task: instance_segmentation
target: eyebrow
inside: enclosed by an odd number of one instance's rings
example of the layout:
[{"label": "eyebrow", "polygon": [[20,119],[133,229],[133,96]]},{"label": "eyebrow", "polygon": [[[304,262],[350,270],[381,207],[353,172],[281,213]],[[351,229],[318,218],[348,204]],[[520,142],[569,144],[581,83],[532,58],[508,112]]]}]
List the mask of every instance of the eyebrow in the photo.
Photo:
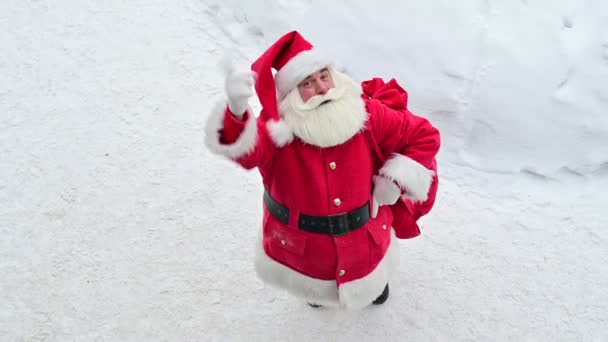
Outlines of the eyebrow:
[{"label": "eyebrow", "polygon": [[[312,75],[309,75],[309,76],[305,78],[305,79],[300,82],[301,83],[308,80],[312,79]],[[326,67],[318,71],[321,73],[328,71],[330,70]]]}]

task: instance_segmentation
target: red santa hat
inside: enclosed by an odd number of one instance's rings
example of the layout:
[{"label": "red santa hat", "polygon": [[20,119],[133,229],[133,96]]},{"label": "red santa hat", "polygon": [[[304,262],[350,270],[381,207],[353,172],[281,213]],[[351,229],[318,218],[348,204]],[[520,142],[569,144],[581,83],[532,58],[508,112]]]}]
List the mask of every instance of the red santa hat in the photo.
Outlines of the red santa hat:
[{"label": "red santa hat", "polygon": [[[331,64],[330,60],[325,57],[296,31],[292,31],[281,37],[271,46],[252,64],[251,68],[257,75],[255,87],[258,97],[263,108],[261,116],[265,121],[272,119],[279,122],[278,101],[282,99],[302,81],[311,74]],[[272,69],[277,71],[273,78]]]}]

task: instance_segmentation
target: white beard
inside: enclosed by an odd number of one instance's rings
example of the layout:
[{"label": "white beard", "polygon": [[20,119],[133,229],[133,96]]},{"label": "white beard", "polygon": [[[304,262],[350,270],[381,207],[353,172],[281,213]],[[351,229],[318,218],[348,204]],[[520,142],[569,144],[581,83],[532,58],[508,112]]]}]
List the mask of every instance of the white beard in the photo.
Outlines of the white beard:
[{"label": "white beard", "polygon": [[[368,115],[366,111],[364,102],[361,98],[362,90],[359,84],[346,75],[334,70],[330,69],[334,84],[334,88],[330,89],[325,95],[318,95],[310,98],[307,102],[303,102],[297,88],[292,90],[279,104],[279,113],[292,133],[304,142],[313,145],[321,147],[330,147],[339,145],[347,141],[364,128]],[[326,100],[331,100],[330,102],[323,104]]]}]

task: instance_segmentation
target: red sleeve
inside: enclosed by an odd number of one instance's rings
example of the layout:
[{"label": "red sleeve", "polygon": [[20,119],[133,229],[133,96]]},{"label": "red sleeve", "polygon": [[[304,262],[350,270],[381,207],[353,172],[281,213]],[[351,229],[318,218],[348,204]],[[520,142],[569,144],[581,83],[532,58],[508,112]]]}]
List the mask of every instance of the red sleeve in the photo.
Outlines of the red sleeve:
[{"label": "red sleeve", "polygon": [[[429,212],[434,204],[438,183],[436,156],[440,147],[440,133],[427,119],[414,115],[408,110],[395,110],[387,107],[376,101],[371,100],[368,104],[368,110],[370,114],[370,122],[377,151],[383,164],[379,174],[388,175],[390,179],[397,180],[398,184],[417,191],[418,200],[406,200],[405,204],[415,220]],[[416,175],[422,176],[427,173],[424,169],[434,172],[431,183],[419,182],[420,178]],[[396,158],[395,155],[400,155],[406,158]],[[419,196],[425,192],[428,196]],[[417,167],[416,164],[424,168]]]},{"label": "red sleeve", "polygon": [[224,121],[223,130],[221,131],[220,144],[231,144],[235,142],[238,138],[244,129],[246,123],[248,119],[249,113],[245,112],[244,116],[242,121],[235,117],[230,111],[227,105],[224,117]]},{"label": "red sleeve", "polygon": [[393,110],[377,102],[375,103],[368,103],[368,111],[372,114],[371,121],[373,128],[373,132],[384,159],[388,159],[392,153],[398,153],[407,156],[429,169],[434,170],[435,168],[434,162],[440,146],[440,135],[438,130],[425,118],[414,115],[408,110]]}]

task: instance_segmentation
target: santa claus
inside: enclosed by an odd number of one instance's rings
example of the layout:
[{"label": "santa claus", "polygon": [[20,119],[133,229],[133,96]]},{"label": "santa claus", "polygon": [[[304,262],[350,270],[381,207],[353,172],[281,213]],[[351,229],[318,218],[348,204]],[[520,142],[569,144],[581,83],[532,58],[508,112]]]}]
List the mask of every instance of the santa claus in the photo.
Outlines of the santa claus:
[{"label": "santa claus", "polygon": [[[314,306],[335,306],[345,308],[361,308],[372,303],[381,305],[388,297],[388,284],[398,265],[400,253],[395,239],[415,237],[419,234],[417,219],[428,212],[433,205],[438,184],[435,158],[440,146],[439,132],[426,119],[413,115],[407,108],[407,93],[393,80],[387,83],[377,79],[360,84],[334,68],[332,63],[295,31],[283,36],[252,64],[251,72],[230,71],[225,79],[227,101],[221,101],[211,113],[207,126],[206,144],[211,151],[229,158],[247,169],[258,168],[264,185],[262,230],[256,248],[255,270],[264,282],[283,288]],[[254,86],[263,109],[256,120],[248,104]]]}]

